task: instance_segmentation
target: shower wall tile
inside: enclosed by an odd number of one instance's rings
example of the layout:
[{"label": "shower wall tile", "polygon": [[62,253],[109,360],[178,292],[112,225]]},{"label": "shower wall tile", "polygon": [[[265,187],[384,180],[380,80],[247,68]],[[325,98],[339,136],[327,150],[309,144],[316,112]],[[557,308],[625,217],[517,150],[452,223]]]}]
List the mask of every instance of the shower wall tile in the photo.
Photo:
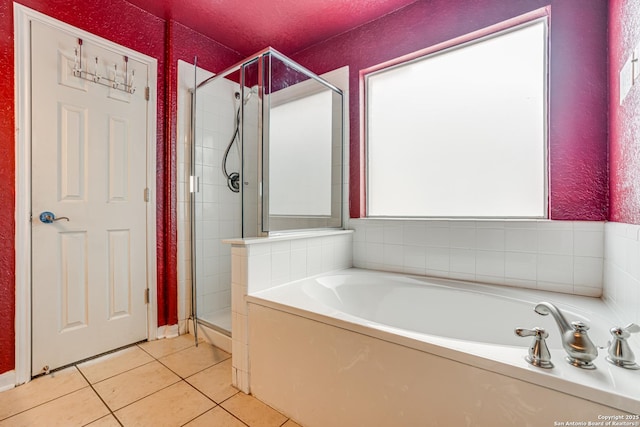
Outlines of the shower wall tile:
[{"label": "shower wall tile", "polygon": [[[603,283],[602,267],[605,250],[604,222],[582,222],[535,220],[492,220],[488,221],[361,219],[350,219],[347,227],[354,230],[353,261],[356,267],[421,275],[429,275],[528,288],[554,290],[561,292],[592,296],[602,291]],[[640,275],[639,262],[622,261]],[[631,251],[625,249],[613,249],[621,260]]]},{"label": "shower wall tile", "polygon": [[[212,313],[217,310],[231,310],[231,253],[229,245],[221,245],[221,239],[241,236],[240,197],[228,189],[221,170],[221,160],[229,138],[233,132],[234,101],[232,95],[225,93],[233,90],[234,83],[227,81],[228,90],[221,90],[225,94],[217,94],[213,85],[199,91],[196,118],[195,139],[196,143],[194,164],[195,174],[200,177],[199,193],[196,194],[195,213],[198,219],[196,236],[197,242],[196,254],[198,279],[197,288],[198,314],[206,320],[207,313]],[[178,289],[183,298],[179,298],[179,314],[183,321],[190,312],[191,275],[190,208],[189,177],[191,172],[190,157],[191,148],[187,130],[181,129],[179,133],[179,145],[177,151],[178,175],[177,199],[178,203]],[[185,114],[184,123],[190,123],[188,104],[179,109]]]}]

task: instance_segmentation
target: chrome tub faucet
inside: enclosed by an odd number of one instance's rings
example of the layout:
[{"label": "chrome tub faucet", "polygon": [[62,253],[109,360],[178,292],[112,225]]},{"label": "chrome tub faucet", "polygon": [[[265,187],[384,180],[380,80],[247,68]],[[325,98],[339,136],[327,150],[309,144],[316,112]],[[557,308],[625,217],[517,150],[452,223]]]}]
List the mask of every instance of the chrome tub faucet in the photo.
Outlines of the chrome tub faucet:
[{"label": "chrome tub faucet", "polygon": [[563,347],[568,355],[565,359],[572,365],[585,369],[595,369],[596,367],[592,362],[597,356],[597,348],[590,339],[587,334],[588,326],[584,323],[580,321],[576,321],[569,323],[564,316],[556,306],[548,302],[541,302],[535,306],[535,312],[541,315],[547,315],[551,314],[555,320],[561,333]]}]

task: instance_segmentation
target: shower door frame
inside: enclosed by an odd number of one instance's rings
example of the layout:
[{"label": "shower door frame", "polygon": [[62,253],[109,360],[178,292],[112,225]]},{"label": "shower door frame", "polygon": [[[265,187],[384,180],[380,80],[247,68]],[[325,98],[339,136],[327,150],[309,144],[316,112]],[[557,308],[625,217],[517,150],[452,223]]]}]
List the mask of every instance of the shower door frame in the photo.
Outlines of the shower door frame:
[{"label": "shower door frame", "polygon": [[[269,168],[265,167],[264,154],[269,148],[269,136],[265,134],[264,129],[265,123],[268,123],[269,113],[264,107],[264,85],[265,77],[271,79],[269,74],[265,75],[264,59],[269,56],[278,59],[288,66],[302,73],[325,86],[342,97],[341,126],[341,149],[340,158],[344,160],[344,130],[345,126],[344,113],[345,107],[344,92],[339,88],[271,47],[267,47],[220,72],[204,80],[195,87],[197,89],[219,78],[223,78],[236,71],[240,71],[240,81],[241,97],[244,98],[245,79],[244,66],[257,61],[258,67],[258,157],[257,173],[258,179],[257,185],[258,189],[257,236],[246,236],[244,232],[245,226],[244,222],[245,210],[244,195],[242,196],[243,238],[252,237],[268,237],[270,232],[269,227],[268,198],[269,193],[267,173]],[[333,226],[320,225],[311,229],[339,229],[344,227],[345,219],[344,209],[341,205],[339,212],[339,225]],[[241,143],[241,170],[244,170],[244,148],[242,127],[240,127],[239,136]],[[340,185],[340,194],[336,197],[343,203],[342,185]],[[301,231],[297,230],[275,230],[279,233]],[[244,184],[241,179],[240,194],[244,194]],[[241,104],[241,117],[244,118],[244,104]],[[340,172],[341,176],[345,173],[341,164]]]}]

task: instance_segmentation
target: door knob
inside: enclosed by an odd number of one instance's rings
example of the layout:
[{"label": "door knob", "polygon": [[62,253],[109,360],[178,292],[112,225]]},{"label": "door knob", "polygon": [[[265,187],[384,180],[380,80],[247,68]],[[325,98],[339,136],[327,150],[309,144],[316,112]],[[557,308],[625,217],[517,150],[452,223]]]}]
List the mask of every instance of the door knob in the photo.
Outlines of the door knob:
[{"label": "door knob", "polygon": [[56,221],[63,220],[69,221],[69,217],[62,217],[56,218],[54,214],[53,213],[48,211],[45,211],[40,214],[39,218],[41,222],[46,223],[52,223]]}]

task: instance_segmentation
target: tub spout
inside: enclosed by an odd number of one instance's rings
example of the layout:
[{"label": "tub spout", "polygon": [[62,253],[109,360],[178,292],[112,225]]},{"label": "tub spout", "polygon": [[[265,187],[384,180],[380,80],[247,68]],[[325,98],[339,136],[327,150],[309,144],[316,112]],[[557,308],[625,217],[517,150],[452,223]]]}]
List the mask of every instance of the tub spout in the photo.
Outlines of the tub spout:
[{"label": "tub spout", "polygon": [[559,309],[554,305],[548,302],[542,302],[537,304],[534,310],[541,315],[546,315],[551,314],[556,321],[562,337],[562,344],[568,355],[566,359],[569,363],[575,366],[586,369],[595,369],[595,365],[591,362],[597,357],[597,349],[588,336],[587,331],[590,328],[582,322],[576,321],[569,323]]}]

